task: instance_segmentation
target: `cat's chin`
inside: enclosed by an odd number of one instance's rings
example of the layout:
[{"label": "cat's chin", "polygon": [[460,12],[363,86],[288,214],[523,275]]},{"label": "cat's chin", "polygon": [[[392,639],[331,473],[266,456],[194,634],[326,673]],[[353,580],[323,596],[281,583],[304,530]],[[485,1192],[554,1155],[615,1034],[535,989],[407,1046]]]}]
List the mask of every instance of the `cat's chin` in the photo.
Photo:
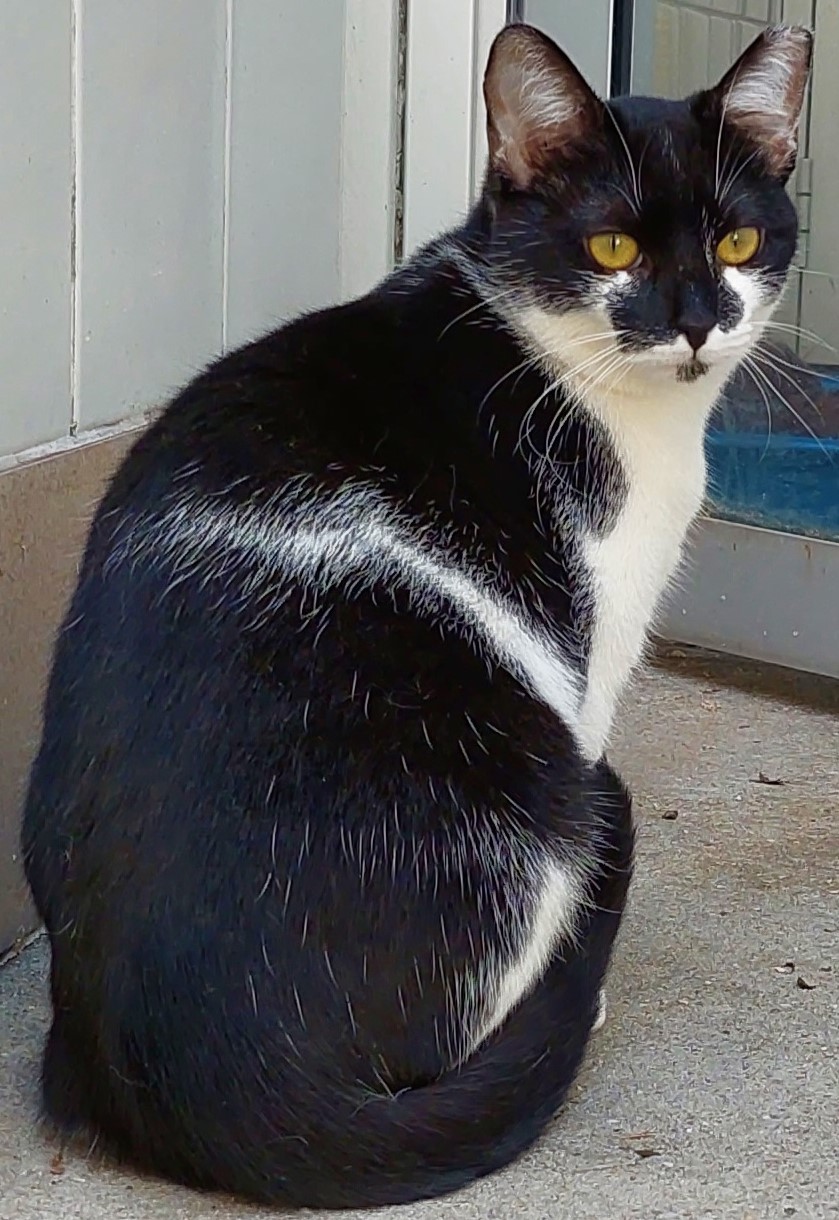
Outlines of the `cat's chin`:
[{"label": "cat's chin", "polygon": [[681,383],[690,384],[707,375],[710,370],[709,365],[695,355],[692,359],[683,362],[678,365],[676,369],[676,380]]},{"label": "cat's chin", "polygon": [[641,353],[634,362],[635,376],[642,381],[660,385],[674,382],[686,386],[716,381],[727,378],[746,353],[744,348],[732,349],[723,352],[702,352],[686,357],[681,353]]},{"label": "cat's chin", "polygon": [[666,357],[651,358],[645,354],[633,361],[635,378],[651,385],[663,386],[674,381],[684,385],[691,385],[707,377],[714,369],[719,362],[702,358],[698,356],[674,358],[671,353]]}]

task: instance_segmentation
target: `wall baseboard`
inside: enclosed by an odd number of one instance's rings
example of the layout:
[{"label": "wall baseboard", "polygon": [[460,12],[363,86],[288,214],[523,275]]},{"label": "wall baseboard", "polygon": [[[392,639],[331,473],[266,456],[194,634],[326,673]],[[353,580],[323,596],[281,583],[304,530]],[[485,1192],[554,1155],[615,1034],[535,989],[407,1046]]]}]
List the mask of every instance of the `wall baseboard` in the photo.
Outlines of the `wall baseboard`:
[{"label": "wall baseboard", "polygon": [[0,777],[0,955],[31,932],[37,923],[24,883],[19,860],[19,818],[29,767],[39,740],[41,705],[54,637],[73,585],[89,522],[109,477],[143,427],[134,425],[110,428],[29,451],[0,468]]}]

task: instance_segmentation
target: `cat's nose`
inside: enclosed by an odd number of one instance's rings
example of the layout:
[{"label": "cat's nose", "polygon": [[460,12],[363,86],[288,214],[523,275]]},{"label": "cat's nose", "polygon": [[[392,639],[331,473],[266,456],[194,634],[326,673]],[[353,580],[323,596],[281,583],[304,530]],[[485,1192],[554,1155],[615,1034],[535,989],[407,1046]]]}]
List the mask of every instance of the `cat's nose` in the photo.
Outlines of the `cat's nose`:
[{"label": "cat's nose", "polygon": [[704,345],[717,320],[716,298],[713,285],[689,279],[679,287],[675,303],[674,318],[675,329],[685,336],[695,356]]},{"label": "cat's nose", "polygon": [[700,350],[705,343],[711,330],[715,324],[713,320],[708,321],[702,320],[702,321],[681,322],[680,329],[681,333],[686,337],[695,355]]}]

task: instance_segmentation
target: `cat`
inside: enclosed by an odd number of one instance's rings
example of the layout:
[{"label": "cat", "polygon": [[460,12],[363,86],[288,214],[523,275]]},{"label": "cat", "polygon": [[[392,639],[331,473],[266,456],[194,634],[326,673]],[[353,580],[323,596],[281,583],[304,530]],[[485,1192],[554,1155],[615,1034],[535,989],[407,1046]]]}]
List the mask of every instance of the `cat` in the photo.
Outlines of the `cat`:
[{"label": "cat", "polygon": [[642,654],[649,625],[704,495],[703,428],[726,380],[760,336],[781,294],[796,244],[796,213],[783,187],[795,164],[797,123],[808,79],[811,37],[803,28],[775,27],[760,35],[718,85],[683,101],[598,98],[550,39],[517,24],[498,34],[485,73],[489,162],[481,197],[463,225],[433,242],[361,299],[303,317],[217,361],[183,390],[133,446],[94,516],[76,590],[57,644],[23,822],[25,871],[51,940],[53,1020],[41,1072],[45,1114],[65,1134],[86,1132],[121,1159],[189,1185],[282,1204],[331,1207],[400,1203],[447,1193],[513,1161],[541,1135],[563,1102],[602,1008],[600,995],[632,874],[634,835],[629,792],[604,755],[618,699]]}]

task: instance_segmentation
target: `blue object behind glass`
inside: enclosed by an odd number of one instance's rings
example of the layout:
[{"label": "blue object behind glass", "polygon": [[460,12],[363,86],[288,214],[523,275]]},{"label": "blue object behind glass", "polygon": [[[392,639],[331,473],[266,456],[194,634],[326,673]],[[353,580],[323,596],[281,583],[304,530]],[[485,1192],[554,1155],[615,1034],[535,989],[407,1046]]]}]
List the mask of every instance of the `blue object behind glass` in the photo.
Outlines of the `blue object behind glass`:
[{"label": "blue object behind glass", "polygon": [[[820,427],[814,417],[814,434],[790,430],[791,417],[773,409],[771,435],[767,426],[757,430],[752,419],[746,420],[746,401],[736,390],[725,403],[708,433],[707,448],[711,508],[715,515],[751,524],[829,538],[839,538],[839,437],[821,434],[836,429]],[[815,387],[808,379],[810,394],[817,390],[822,403],[839,405],[839,379],[827,377],[817,378]]]}]

